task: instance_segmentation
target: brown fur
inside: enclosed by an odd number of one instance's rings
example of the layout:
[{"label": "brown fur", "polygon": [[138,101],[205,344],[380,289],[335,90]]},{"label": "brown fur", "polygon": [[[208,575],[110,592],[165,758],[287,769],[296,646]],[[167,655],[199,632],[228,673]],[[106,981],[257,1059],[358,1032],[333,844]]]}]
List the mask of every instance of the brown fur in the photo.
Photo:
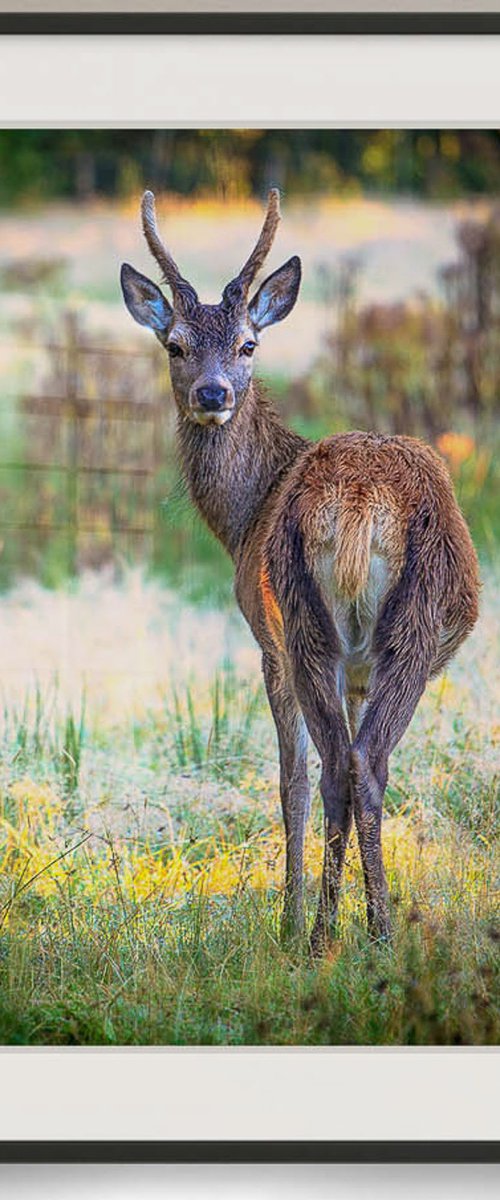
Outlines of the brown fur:
[{"label": "brown fur", "polygon": [[284,628],[283,617],[270,581],[269,573],[263,565],[260,572],[259,583],[260,595],[266,622],[271,636],[276,643],[280,650],[284,650]]},{"label": "brown fur", "polygon": [[[415,439],[357,432],[335,435],[314,445],[286,428],[252,381],[249,364],[242,359],[241,346],[264,325],[283,318],[295,301],[301,269],[294,258],[265,282],[248,305],[242,301],[242,284],[228,285],[218,307],[194,303],[189,314],[183,301],[172,310],[155,285],[127,267],[122,278],[126,304],[143,325],[150,305],[152,326],[163,345],[182,339],[184,359],[171,361],[181,460],[193,501],[235,562],[237,600],[262,649],[264,679],[277,730],[280,758],[280,787],[286,836],[285,928],[301,931],[303,919],[303,843],[309,801],[306,728],[322,759],[321,789],[325,815],[325,856],[319,908],[312,936],[313,946],[321,948],[334,928],[344,856],[354,815],[365,877],[369,928],[378,937],[389,932],[388,897],[381,852],[381,817],[390,753],[406,729],[428,679],[442,669],[473,626],[478,614],[478,562],[443,461],[428,447]],[[223,383],[232,401],[226,424],[201,424],[193,396],[201,378]],[[278,221],[273,204],[257,247],[259,262]]]}]

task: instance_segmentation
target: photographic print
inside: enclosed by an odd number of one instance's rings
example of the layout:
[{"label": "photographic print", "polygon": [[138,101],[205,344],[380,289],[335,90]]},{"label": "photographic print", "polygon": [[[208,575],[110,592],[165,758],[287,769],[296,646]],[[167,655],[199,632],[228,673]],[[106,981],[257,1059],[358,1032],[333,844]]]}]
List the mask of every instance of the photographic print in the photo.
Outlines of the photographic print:
[{"label": "photographic print", "polygon": [[492,128],[163,128],[4,129],[0,134],[0,774],[0,1042],[5,1046],[497,1046],[500,1039],[498,881],[498,408],[500,369],[500,135]]}]

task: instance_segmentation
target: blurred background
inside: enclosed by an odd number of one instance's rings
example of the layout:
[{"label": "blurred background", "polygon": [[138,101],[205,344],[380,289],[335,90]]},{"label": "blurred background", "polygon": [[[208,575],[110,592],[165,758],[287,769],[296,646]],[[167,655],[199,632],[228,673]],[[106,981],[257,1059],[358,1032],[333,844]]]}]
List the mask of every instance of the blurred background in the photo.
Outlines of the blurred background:
[{"label": "blurred background", "polygon": [[220,603],[230,598],[231,565],[189,507],[175,464],[173,403],[169,397],[165,358],[152,336],[132,324],[121,299],[118,268],[124,259],[157,277],[140,232],[137,207],[145,185],[156,190],[162,234],[203,299],[215,301],[254,243],[268,186],[281,187],[284,218],[268,265],[271,270],[292,253],[300,253],[305,268],[301,297],[290,319],[264,338],[256,368],[289,423],[314,438],[349,427],[419,435],[432,442],[448,460],[480,553],[491,556],[495,537],[495,428],[500,382],[500,135],[494,130],[101,130],[5,130],[0,132],[0,586],[5,591],[18,576],[32,576],[52,588],[87,568],[142,563],[195,601],[209,594]]}]

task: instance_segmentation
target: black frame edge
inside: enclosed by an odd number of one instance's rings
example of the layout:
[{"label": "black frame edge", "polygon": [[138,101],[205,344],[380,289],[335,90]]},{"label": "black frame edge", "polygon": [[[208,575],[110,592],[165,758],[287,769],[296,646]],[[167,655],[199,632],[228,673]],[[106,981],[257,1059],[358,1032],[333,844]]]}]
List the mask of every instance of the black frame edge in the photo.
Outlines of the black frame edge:
[{"label": "black frame edge", "polygon": [[136,35],[302,35],[469,35],[473,34],[490,35],[500,34],[500,13],[482,12],[381,12],[377,13],[262,12],[211,13],[207,12],[98,12],[4,12],[0,14],[0,35]]},{"label": "black frame edge", "polygon": [[500,1163],[500,1142],[494,1141],[198,1141],[0,1141],[0,1163],[53,1164],[125,1164],[142,1163],[175,1164],[299,1164],[336,1164],[386,1164],[467,1164]]}]

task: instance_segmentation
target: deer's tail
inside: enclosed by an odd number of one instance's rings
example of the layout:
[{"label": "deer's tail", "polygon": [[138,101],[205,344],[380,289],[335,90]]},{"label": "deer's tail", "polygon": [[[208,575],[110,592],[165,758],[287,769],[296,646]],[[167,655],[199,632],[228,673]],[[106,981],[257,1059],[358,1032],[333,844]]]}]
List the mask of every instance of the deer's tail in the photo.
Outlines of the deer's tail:
[{"label": "deer's tail", "polygon": [[373,505],[356,506],[339,503],[335,525],[335,557],[334,564],[335,582],[339,593],[352,601],[366,589],[368,583],[373,526]]}]

